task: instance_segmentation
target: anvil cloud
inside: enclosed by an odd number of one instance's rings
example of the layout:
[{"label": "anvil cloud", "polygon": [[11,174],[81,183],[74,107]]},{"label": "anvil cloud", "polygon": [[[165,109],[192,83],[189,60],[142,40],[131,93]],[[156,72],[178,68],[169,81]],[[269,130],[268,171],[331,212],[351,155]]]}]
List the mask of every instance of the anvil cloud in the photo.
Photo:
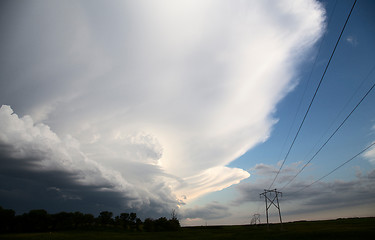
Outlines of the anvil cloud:
[{"label": "anvil cloud", "polygon": [[272,116],[278,103],[297,83],[297,67],[321,35],[324,27],[324,9],[315,1],[164,1],[47,1],[29,1],[22,4],[4,4],[4,18],[10,23],[2,27],[1,51],[4,64],[1,69],[0,108],[0,124],[1,166],[9,169],[1,171],[1,178],[14,181],[11,187],[1,184],[1,199],[4,195],[9,204],[16,198],[26,182],[29,187],[23,197],[38,196],[40,202],[48,203],[50,199],[62,199],[63,207],[84,206],[89,211],[135,209],[139,212],[156,214],[168,211],[204,194],[232,186],[251,175],[241,168],[229,168],[228,164],[256,145],[267,140],[277,119]]}]

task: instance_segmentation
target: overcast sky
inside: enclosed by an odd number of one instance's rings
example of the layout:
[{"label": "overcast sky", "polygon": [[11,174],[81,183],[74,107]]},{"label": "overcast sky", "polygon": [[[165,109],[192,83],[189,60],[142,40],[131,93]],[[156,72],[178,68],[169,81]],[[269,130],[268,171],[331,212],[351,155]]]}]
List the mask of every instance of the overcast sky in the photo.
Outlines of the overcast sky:
[{"label": "overcast sky", "polygon": [[[81,211],[95,214],[107,210],[116,214],[133,211],[142,217],[168,216],[176,208],[183,225],[248,223],[252,214],[260,212],[264,221],[264,202],[258,195],[270,185],[277,173],[311,99],[352,5],[354,1],[254,1],[189,1],[185,0],[131,1],[2,1],[0,9],[0,205],[20,213],[39,208],[52,212],[67,211]],[[375,30],[375,4],[368,0],[359,0],[356,6],[303,128],[273,187],[283,190],[282,210],[287,220],[312,219],[374,215],[375,149],[371,149],[322,181],[300,192],[295,192],[316,180],[359,152],[375,140],[375,94],[371,93],[327,146],[295,180],[283,187],[303,166],[363,96],[375,80]]]}]

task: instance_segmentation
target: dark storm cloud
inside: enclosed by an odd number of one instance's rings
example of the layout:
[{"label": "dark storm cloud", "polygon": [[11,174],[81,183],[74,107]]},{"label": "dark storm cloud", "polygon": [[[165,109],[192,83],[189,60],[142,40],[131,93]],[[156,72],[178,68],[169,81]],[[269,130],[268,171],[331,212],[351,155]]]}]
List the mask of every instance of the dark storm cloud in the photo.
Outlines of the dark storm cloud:
[{"label": "dark storm cloud", "polygon": [[[139,216],[158,216],[169,213],[170,209],[175,208],[177,204],[168,186],[162,181],[151,184],[144,188],[140,188],[141,184],[149,183],[158,178],[172,178],[174,177],[164,173],[155,165],[136,162],[128,164],[124,177],[116,171],[107,169],[84,155],[80,150],[74,139],[69,137],[62,140],[45,125],[41,124],[35,125],[30,117],[18,118],[8,106],[1,106],[0,111],[1,132],[0,137],[0,194],[1,204],[21,212],[31,208],[44,208],[50,211],[66,210],[73,211],[77,210],[95,213],[105,210],[109,210],[118,213],[122,211],[138,211]],[[141,143],[131,147],[139,148]],[[145,177],[139,178],[140,173]],[[141,148],[147,148],[146,144]]]},{"label": "dark storm cloud", "polygon": [[49,211],[79,211],[97,214],[101,211],[108,210],[118,213],[129,211],[136,211],[142,217],[156,217],[164,214],[169,214],[170,209],[176,207],[176,202],[170,198],[169,192],[163,193],[165,186],[159,185],[157,189],[153,189],[154,193],[159,196],[155,199],[149,198],[148,202],[141,202],[139,192],[135,193],[133,189],[126,190],[117,188],[116,184],[99,177],[95,183],[82,183],[85,174],[76,169],[72,171],[67,170],[50,170],[41,168],[38,164],[39,159],[21,158],[14,158],[7,154],[9,147],[2,144],[0,158],[0,197],[2,205],[17,210],[17,212],[22,212],[37,208],[43,208]]},{"label": "dark storm cloud", "polygon": [[[99,213],[97,212],[104,209],[121,209],[119,202],[125,202],[133,200],[125,195],[110,189],[112,187],[109,182],[90,186],[77,183],[77,180],[81,178],[78,172],[72,172],[61,170],[43,170],[38,168],[37,163],[39,159],[19,158],[13,158],[2,151],[0,155],[0,196],[3,205],[14,209],[21,212],[36,208],[43,208],[49,211],[75,211],[79,210],[85,212]],[[0,150],[4,150],[7,146],[2,146]],[[108,189],[108,191],[102,191],[103,188]]]}]

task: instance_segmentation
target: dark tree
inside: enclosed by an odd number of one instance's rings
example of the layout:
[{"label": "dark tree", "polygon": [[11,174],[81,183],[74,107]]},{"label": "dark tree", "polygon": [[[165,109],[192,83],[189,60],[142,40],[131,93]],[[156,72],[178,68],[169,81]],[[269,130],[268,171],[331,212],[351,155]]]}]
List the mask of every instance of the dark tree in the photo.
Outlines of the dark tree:
[{"label": "dark tree", "polygon": [[98,216],[98,220],[100,224],[105,225],[109,225],[114,223],[112,218],[113,214],[113,213],[108,211],[104,211],[99,213],[101,214]]},{"label": "dark tree", "polygon": [[140,218],[136,218],[135,227],[137,231],[141,231],[141,226],[143,223]]},{"label": "dark tree", "polygon": [[130,226],[131,230],[136,230],[137,226],[136,224],[137,218],[137,217],[136,213],[132,213],[134,212],[130,213],[129,218]]},{"label": "dark tree", "polygon": [[0,233],[9,232],[34,232],[57,231],[80,229],[92,229],[96,227],[103,228],[112,228],[116,226],[123,226],[125,230],[138,231],[142,231],[142,226],[145,231],[169,231],[178,230],[180,226],[176,213],[173,209],[170,220],[164,217],[162,217],[156,220],[149,218],[146,219],[144,223],[138,218],[136,213],[122,213],[114,219],[112,212],[106,211],[101,212],[96,219],[92,214],[84,214],[80,212],[62,212],[54,214],[48,214],[44,209],[32,210],[28,213],[16,216],[14,210],[8,209],[4,209],[0,206]]},{"label": "dark tree", "polygon": [[143,225],[143,229],[148,232],[150,232],[154,231],[154,220],[150,218],[146,218]]},{"label": "dark tree", "polygon": [[61,212],[59,213],[52,215],[53,227],[56,230],[67,230],[72,228],[74,223],[73,217],[73,213]]},{"label": "dark tree", "polygon": [[177,230],[181,228],[180,223],[178,219],[177,214],[175,209],[173,209],[171,215],[171,219],[169,221],[169,230],[177,231]]},{"label": "dark tree", "polygon": [[27,224],[27,230],[28,228],[32,231],[36,231],[39,232],[46,231],[49,229],[50,221],[50,216],[45,209],[39,209],[37,210],[32,210],[26,215],[23,216],[26,218]]},{"label": "dark tree", "polygon": [[95,217],[91,214],[84,214],[83,218],[84,220],[84,224],[86,227],[90,227],[94,224],[95,220]]},{"label": "dark tree", "polygon": [[9,232],[13,230],[15,221],[15,211],[11,209],[3,209],[0,205],[0,232]]},{"label": "dark tree", "polygon": [[155,231],[167,231],[169,228],[169,223],[167,218],[165,217],[161,217],[155,221],[154,225],[155,227]]},{"label": "dark tree", "polygon": [[136,221],[137,216],[136,213],[132,213],[134,212],[130,213],[130,214],[129,218],[130,222],[135,223]]},{"label": "dark tree", "polygon": [[171,220],[178,220],[177,214],[175,209],[172,209],[171,216]]},{"label": "dark tree", "polygon": [[127,230],[128,230],[130,226],[130,215],[127,213],[121,213],[119,217],[120,223],[126,231]]}]

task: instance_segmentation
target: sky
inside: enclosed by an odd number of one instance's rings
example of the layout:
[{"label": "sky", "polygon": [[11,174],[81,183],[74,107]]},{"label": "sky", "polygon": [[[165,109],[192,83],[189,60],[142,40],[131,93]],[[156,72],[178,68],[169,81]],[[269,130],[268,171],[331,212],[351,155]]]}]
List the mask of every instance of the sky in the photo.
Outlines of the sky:
[{"label": "sky", "polygon": [[[124,212],[135,212],[142,218],[168,216],[175,208],[182,225],[248,224],[255,213],[261,213],[261,221],[265,222],[265,203],[259,194],[266,189],[276,189],[283,193],[279,200],[283,221],[289,221],[369,216],[375,216],[375,147],[369,149],[320,181],[316,181],[356,155],[375,141],[375,92],[371,91],[339,129],[335,131],[375,82],[375,2],[368,0],[359,0],[355,6],[330,63],[330,57],[354,1],[276,0],[262,1],[197,0],[119,1],[5,1],[0,2],[0,207],[14,209],[19,214],[34,209],[45,209],[50,212],[75,211],[96,214],[102,211],[112,211],[115,215]],[[321,84],[298,135],[298,130],[321,78]],[[270,207],[270,222],[278,222],[277,209]]]}]

